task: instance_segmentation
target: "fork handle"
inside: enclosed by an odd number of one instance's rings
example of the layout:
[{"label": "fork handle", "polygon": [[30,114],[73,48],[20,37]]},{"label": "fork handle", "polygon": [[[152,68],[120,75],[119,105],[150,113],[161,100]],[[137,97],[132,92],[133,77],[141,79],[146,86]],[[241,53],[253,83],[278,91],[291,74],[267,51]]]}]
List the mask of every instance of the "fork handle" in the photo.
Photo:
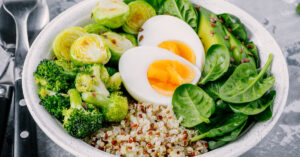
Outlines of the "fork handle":
[{"label": "fork handle", "polygon": [[31,116],[24,100],[24,98],[22,88],[22,80],[20,79],[15,82],[15,99],[14,104],[15,102],[15,108],[14,131],[14,157],[36,157],[37,155],[36,133],[36,125]]}]

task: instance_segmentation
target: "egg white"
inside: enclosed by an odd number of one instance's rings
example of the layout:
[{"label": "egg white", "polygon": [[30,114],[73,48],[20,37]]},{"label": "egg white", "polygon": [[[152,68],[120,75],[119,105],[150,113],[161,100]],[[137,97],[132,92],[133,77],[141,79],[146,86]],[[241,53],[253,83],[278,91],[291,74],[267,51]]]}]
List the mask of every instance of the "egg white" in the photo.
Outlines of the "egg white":
[{"label": "egg white", "polygon": [[185,44],[191,48],[195,54],[196,56],[196,65],[201,71],[203,67],[205,60],[205,51],[203,47],[202,43],[195,31],[185,22],[179,18],[168,15],[159,15],[153,17],[146,21],[142,27],[141,31],[138,35],[138,39],[142,39],[139,41],[139,45],[144,46],[157,46],[164,41],[172,40],[179,41]]},{"label": "egg white", "polygon": [[170,105],[172,101],[172,97],[163,96],[156,92],[151,86],[148,80],[147,76],[147,72],[149,67],[154,61],[161,60],[175,60],[188,65],[195,71],[195,79],[190,83],[195,84],[199,81],[201,74],[200,70],[194,65],[185,59],[167,50],[157,47],[143,46],[130,49],[124,53],[121,57],[119,61],[119,70],[124,84],[127,90],[131,96],[140,102],[144,102],[148,103],[166,105]]}]

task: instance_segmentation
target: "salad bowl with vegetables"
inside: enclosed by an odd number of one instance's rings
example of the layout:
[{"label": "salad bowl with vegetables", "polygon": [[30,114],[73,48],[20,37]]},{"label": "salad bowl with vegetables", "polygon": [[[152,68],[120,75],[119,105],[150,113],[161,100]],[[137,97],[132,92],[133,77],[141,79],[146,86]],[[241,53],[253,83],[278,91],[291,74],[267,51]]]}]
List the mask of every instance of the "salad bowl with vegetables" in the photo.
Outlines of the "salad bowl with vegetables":
[{"label": "salad bowl with vegetables", "polygon": [[257,21],[240,9],[225,1],[211,0],[165,0],[127,0],[123,1],[111,0],[86,0],[69,9],[54,19],[41,33],[33,44],[25,62],[23,74],[23,86],[25,99],[30,112],[41,129],[57,144],[77,156],[109,156],[113,155],[132,156],[238,156],[257,144],[273,127],[282,113],[287,98],[289,82],[286,63],[281,51],[273,38]]}]

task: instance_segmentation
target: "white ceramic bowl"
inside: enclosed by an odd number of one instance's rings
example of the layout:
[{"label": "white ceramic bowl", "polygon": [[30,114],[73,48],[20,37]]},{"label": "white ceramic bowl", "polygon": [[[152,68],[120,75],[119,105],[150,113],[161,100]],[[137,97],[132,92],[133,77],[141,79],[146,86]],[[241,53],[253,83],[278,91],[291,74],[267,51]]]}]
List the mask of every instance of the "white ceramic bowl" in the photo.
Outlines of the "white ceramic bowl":
[{"label": "white ceramic bowl", "polygon": [[[39,99],[36,91],[37,87],[34,81],[33,74],[37,66],[42,59],[49,57],[52,52],[52,42],[57,34],[62,30],[70,26],[85,25],[92,22],[90,17],[92,8],[94,7],[99,0],[86,0],[76,5],[62,13],[49,23],[36,39],[31,48],[27,56],[24,67],[23,76],[23,87],[25,99],[31,114],[38,125],[53,141],[66,150],[77,156],[112,156],[109,154],[101,151],[85,143],[81,140],[72,137],[64,130],[63,126],[44,109],[39,103]],[[276,99],[274,103],[273,114],[272,119],[266,122],[257,124],[249,130],[249,132],[236,141],[218,149],[209,152],[200,156],[204,157],[211,156],[238,156],[250,149],[263,139],[272,128],[278,120],[285,106],[288,94],[289,82],[287,66],[285,59],[278,45],[269,33],[255,19],[239,8],[225,1],[219,0],[191,0],[194,4],[199,5],[211,10],[216,13],[230,13],[239,17],[251,33],[250,35],[251,39],[256,43],[259,49],[262,62],[262,66],[266,61],[269,53],[274,53],[274,58],[272,72],[276,79],[275,86],[277,93]]]}]

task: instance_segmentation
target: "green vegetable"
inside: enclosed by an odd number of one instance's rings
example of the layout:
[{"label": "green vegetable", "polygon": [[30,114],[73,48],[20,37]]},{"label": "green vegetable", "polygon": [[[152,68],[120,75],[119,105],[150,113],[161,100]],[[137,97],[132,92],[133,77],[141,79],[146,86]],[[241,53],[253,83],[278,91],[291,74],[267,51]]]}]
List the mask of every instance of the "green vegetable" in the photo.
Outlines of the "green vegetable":
[{"label": "green vegetable", "polygon": [[90,135],[95,132],[102,127],[103,116],[101,112],[100,112],[95,108],[92,110],[87,108],[86,104],[82,102],[80,95],[80,93],[75,89],[70,89],[68,93],[70,97],[70,104],[71,104],[70,108],[63,111],[64,118],[63,123],[64,128],[66,129],[69,134],[75,137],[79,138],[83,138]]},{"label": "green vegetable", "polygon": [[208,50],[206,54],[206,58],[204,68],[202,74],[201,80],[200,80],[199,84],[205,84],[210,81],[214,81],[220,78],[228,70],[230,62],[230,54],[228,50],[224,45],[216,44],[214,45],[212,45]]},{"label": "green vegetable", "polygon": [[299,3],[296,9],[297,13],[300,14],[300,3]]},{"label": "green vegetable", "polygon": [[246,46],[231,33],[230,33],[228,29],[224,27],[224,29],[226,33],[229,38],[229,41],[231,49],[232,55],[231,53],[232,59],[233,59],[235,64],[238,65],[245,62],[249,62],[255,65],[255,61],[253,56]]},{"label": "green vegetable", "polygon": [[118,70],[116,68],[112,67],[106,66],[107,71],[109,75],[110,76],[111,76],[118,72]]},{"label": "green vegetable", "polygon": [[231,111],[231,110],[228,104],[226,103],[222,100],[217,100],[216,103],[216,108],[214,114],[214,116],[223,115],[223,114]]},{"label": "green vegetable", "polygon": [[128,102],[126,97],[123,97],[118,94],[120,93],[112,93],[110,97],[109,98],[103,95],[98,93],[93,93],[89,92],[87,93],[82,93],[82,97],[85,102],[93,104],[102,109],[103,115],[104,115],[104,119],[109,122],[119,122],[125,118],[127,114],[128,110]]},{"label": "green vegetable", "polygon": [[[164,2],[166,0],[142,0],[148,3],[157,11],[158,11]],[[131,2],[136,1],[138,0],[124,0],[125,3],[128,4]]]},{"label": "green vegetable", "polygon": [[138,44],[136,36],[131,34],[124,33],[120,33],[120,35],[124,36],[130,41],[132,41],[130,42],[134,45],[132,46],[138,46]]},{"label": "green vegetable", "polygon": [[158,14],[168,14],[177,17],[181,19],[187,23],[196,31],[197,31],[198,21],[198,16],[196,11],[194,7],[190,2],[189,0],[165,0],[165,1],[160,8],[158,12],[160,13]]},{"label": "green vegetable", "polygon": [[272,118],[272,113],[273,115],[272,110],[272,108],[273,104],[270,105],[272,106],[270,106],[264,111],[259,114],[254,116],[254,119],[259,122],[262,122],[267,121]]},{"label": "green vegetable", "polygon": [[243,125],[244,123],[248,118],[248,116],[240,114],[230,114],[225,117],[219,122],[208,131],[205,133],[201,134],[198,136],[192,138],[191,141],[192,142],[205,138],[213,138],[225,135],[225,134],[229,133]]},{"label": "green vegetable", "polygon": [[123,53],[129,49],[134,47],[133,43],[129,40],[128,39],[125,35],[120,35],[116,33],[112,32],[107,32],[101,35],[103,36],[105,41],[109,48],[111,53],[111,57],[110,62],[111,62],[115,65],[118,65],[119,60]]},{"label": "green vegetable", "polygon": [[100,36],[95,34],[87,34],[77,39],[73,44],[71,48],[71,59],[74,64],[79,65],[90,64],[95,63],[106,64],[109,60],[111,56],[109,49],[106,44],[103,37]]},{"label": "green vegetable", "polygon": [[45,108],[48,112],[54,116],[60,121],[62,122],[63,118],[63,110],[68,109],[70,106],[70,101],[66,94],[59,94],[52,91],[50,91],[42,87],[38,89],[39,96],[41,99],[40,104],[45,107]]},{"label": "green vegetable", "polygon": [[248,50],[251,52],[249,54],[254,56],[256,63],[257,67],[260,67],[260,58],[258,52],[258,50],[256,46],[253,42],[247,42],[247,45],[246,43]]},{"label": "green vegetable", "polygon": [[225,82],[227,80],[222,79],[220,80],[216,80],[218,81],[211,82],[207,84],[203,87],[203,90],[207,93],[213,98],[216,100],[216,99],[220,98],[220,90],[222,86]]},{"label": "green vegetable", "polygon": [[40,86],[51,91],[58,92],[67,92],[73,84],[74,81],[76,76],[76,69],[74,68],[68,68],[67,64],[69,64],[69,67],[72,67],[71,63],[67,63],[67,61],[60,61],[46,60],[42,60],[38,66],[34,74],[34,78],[36,83]]},{"label": "green vegetable", "polygon": [[271,65],[273,58],[272,54],[270,54],[267,62],[258,75],[254,65],[250,63],[246,63],[239,65],[232,75],[229,78],[221,88],[220,91],[220,95],[221,99],[227,102],[238,104],[239,103],[245,103],[253,101],[258,99],[264,95],[274,84],[275,82],[275,78],[271,76],[266,78],[262,78]]},{"label": "green vegetable", "polygon": [[128,18],[123,26],[123,30],[128,33],[133,34],[138,34],[138,31],[147,20],[152,17],[156,15],[156,13],[154,9],[151,5],[144,1],[135,1],[130,3],[129,2],[130,13]]},{"label": "green vegetable", "polygon": [[70,48],[75,40],[84,35],[87,33],[83,28],[79,27],[70,27],[62,31],[58,34],[54,40],[53,45],[53,49],[55,56],[59,59],[70,60]]},{"label": "green vegetable", "polygon": [[[106,67],[102,66],[104,65],[97,64],[93,64],[85,67],[84,72],[78,73],[76,77],[75,83],[76,89],[80,92],[95,92],[100,93],[106,96],[110,95],[109,94],[109,92],[106,87],[103,81],[107,81],[109,78],[109,76],[106,70],[100,70]],[[102,79],[101,77],[102,75]]]},{"label": "green vegetable", "polygon": [[232,110],[237,113],[240,113],[248,115],[256,115],[262,112],[268,108],[273,102],[275,98],[276,94],[276,90],[275,92],[274,90],[269,93],[265,95],[261,98],[253,102],[251,102],[247,104],[231,104],[229,105]]},{"label": "green vegetable", "polygon": [[221,18],[225,24],[227,26],[231,29],[234,35],[239,37],[239,39],[241,39],[243,41],[247,40],[247,32],[244,26],[241,22],[240,19],[233,15],[226,13],[222,14],[220,14],[219,17],[221,17]]},{"label": "green vegetable", "polygon": [[272,100],[271,104],[267,109],[260,113],[254,116],[254,119],[259,122],[263,122],[268,120],[272,118],[272,113],[273,115],[272,111],[273,107],[273,103],[275,99],[276,91],[272,91],[268,94],[273,95],[274,95],[274,99]]},{"label": "green vegetable", "polygon": [[100,24],[90,24],[84,27],[84,29],[85,29],[87,33],[93,34],[97,34],[100,35],[106,32],[110,31],[110,29]]},{"label": "green vegetable", "polygon": [[210,150],[212,150],[220,147],[223,146],[228,143],[237,139],[238,136],[241,132],[245,126],[247,122],[243,122],[245,123],[243,124],[238,128],[231,132],[223,136],[215,138],[215,141],[208,141],[208,146]]},{"label": "green vegetable", "polygon": [[214,113],[215,109],[215,104],[212,98],[207,94],[200,88],[194,85],[190,84],[183,84],[176,89],[173,95],[172,100],[173,110],[178,120],[181,116],[183,119],[180,125],[187,127],[193,127],[203,122],[208,123],[210,122],[209,117]]},{"label": "green vegetable", "polygon": [[228,40],[225,39],[226,34],[225,33],[222,25],[215,14],[208,10],[202,7],[200,7],[199,12],[199,16],[198,35],[201,40],[205,50],[206,53],[210,47],[215,44],[221,44],[229,48],[230,48]]},{"label": "green vegetable", "polygon": [[121,1],[113,0],[107,0],[103,1],[100,1],[93,9],[92,13],[92,17],[96,23],[100,24],[113,29],[121,27],[125,22],[127,19],[129,15],[129,9],[128,5]]},{"label": "green vegetable", "polygon": [[118,72],[114,74],[113,74],[109,79],[105,85],[106,85],[107,89],[111,92],[117,91],[121,89],[122,81],[122,80],[121,76],[119,72]]}]

